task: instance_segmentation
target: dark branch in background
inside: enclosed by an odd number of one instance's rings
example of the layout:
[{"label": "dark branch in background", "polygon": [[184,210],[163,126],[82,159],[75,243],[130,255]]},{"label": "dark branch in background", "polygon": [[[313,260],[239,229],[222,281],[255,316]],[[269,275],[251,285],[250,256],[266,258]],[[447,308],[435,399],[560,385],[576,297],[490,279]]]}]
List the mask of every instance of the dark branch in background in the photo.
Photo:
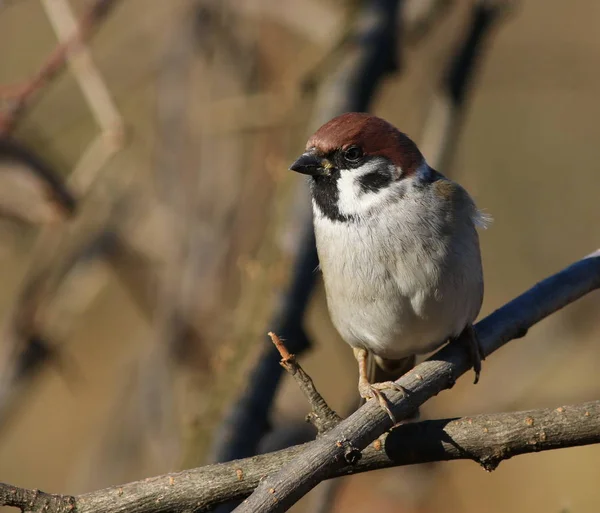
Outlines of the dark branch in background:
[{"label": "dark branch in background", "polygon": [[[239,513],[284,511],[307,493],[333,471],[345,466],[344,458],[351,448],[359,452],[390,428],[391,420],[375,401],[368,401],[364,406],[309,446],[300,455],[278,472],[261,481],[255,492],[236,509]],[[484,355],[488,356],[509,341],[520,336],[530,327],[552,313],[600,286],[600,249],[559,273],[539,283],[530,290],[499,309],[478,323],[476,327]],[[451,388],[457,379],[470,368],[470,359],[464,348],[449,344],[396,381],[407,393],[389,392],[388,398],[393,413],[398,420],[406,418],[428,399],[445,389]]]},{"label": "dark branch in background", "polygon": [[487,43],[492,33],[511,6],[510,0],[478,0],[473,6],[469,23],[466,29],[466,36],[457,43],[456,49],[450,59],[447,69],[442,77],[439,91],[434,96],[430,112],[426,121],[422,140],[421,149],[431,165],[445,173],[449,171],[457,140],[460,136],[469,93],[480,68],[480,63]]},{"label": "dark branch in background", "polygon": [[[467,418],[429,421],[398,426],[385,437],[375,439],[391,427],[389,417],[373,402],[369,402],[353,415],[315,441],[276,452],[146,479],[77,496],[54,495],[0,484],[0,505],[11,505],[26,511],[53,513],[75,510],[79,513],[150,513],[206,511],[222,503],[246,496],[258,485],[257,493],[239,507],[240,511],[283,511],[320,480],[387,467],[443,460],[470,459],[477,461],[487,470],[493,470],[499,462],[515,455],[600,442],[600,401],[577,405],[513,413],[471,416]],[[600,287],[600,250],[543,281],[481,321],[477,327],[486,356],[548,315]],[[457,377],[469,369],[468,357],[461,346],[448,345],[399,381],[410,392],[406,398],[390,395],[396,417],[411,413],[412,409],[435,393],[452,385]],[[361,450],[363,457],[354,465],[347,465],[343,455]],[[306,466],[316,469],[307,472]],[[256,498],[265,499],[257,504]]]},{"label": "dark branch in background", "polygon": [[[310,129],[314,129],[335,116],[348,111],[364,111],[368,109],[376,89],[386,75],[397,69],[397,16],[402,0],[370,0],[361,2],[361,8],[354,18],[354,24],[345,42],[346,52],[340,58],[341,62],[333,76],[321,85],[317,96],[315,112]],[[233,406],[223,424],[215,452],[217,461],[227,461],[257,454],[259,444],[269,429],[269,415],[282,374],[277,351],[271,346],[267,346],[249,377],[248,385],[244,394]],[[304,222],[305,228],[300,242],[290,286],[284,296],[281,307],[269,328],[283,337],[290,351],[298,355],[310,347],[310,341],[303,327],[305,314],[317,277],[315,270],[318,264],[311,214],[309,210]],[[224,513],[232,508],[225,506],[217,511]]]},{"label": "dark branch in background", "polygon": [[81,42],[89,39],[101,21],[105,19],[110,10],[117,2],[113,0],[93,0],[89,5],[79,20],[77,30],[68,41],[62,44],[58,44],[34,77],[23,84],[17,86],[5,87],[0,88],[0,100],[6,104],[6,109],[0,113],[0,135],[10,134],[26,107],[32,104],[35,98],[53,78],[65,68],[69,54],[74,51]]},{"label": "dark branch in background", "polygon": [[[3,340],[5,358],[12,361],[0,362],[3,374],[0,378],[0,428],[2,427],[10,411],[17,405],[18,399],[31,381],[46,364],[51,363],[61,366],[61,358],[59,349],[31,326],[26,315],[17,315],[14,335]],[[76,200],[56,170],[54,169],[32,150],[21,143],[8,137],[0,137],[0,164],[14,164],[18,172],[29,173],[41,182],[41,189],[45,191],[58,219],[67,219],[75,212]]]},{"label": "dark branch in background", "polygon": [[34,151],[18,141],[7,137],[0,137],[0,162],[15,163],[23,166],[43,183],[55,205],[58,213],[62,213],[65,218],[75,213],[76,201],[72,193],[65,184],[58,172],[54,169],[38,155]]},{"label": "dark branch in background", "polygon": [[[219,435],[216,441],[215,456],[216,461],[228,461],[254,455],[262,438],[269,431],[269,416],[276,392],[283,370],[279,364],[278,351],[271,345],[267,345],[249,376],[248,384],[243,394],[234,404],[219,429]],[[303,327],[304,314],[313,289],[316,278],[314,271],[318,264],[313,233],[311,224],[310,229],[300,245],[300,252],[295,263],[291,286],[285,294],[280,312],[273,324],[275,331],[285,336],[289,349],[296,354],[300,354],[310,346],[310,342]],[[225,509],[220,509],[218,513],[224,513]]]},{"label": "dark branch in background", "polygon": [[452,60],[443,84],[455,106],[460,106],[465,100],[475,76],[475,72],[478,68],[478,62],[488,38],[491,36],[491,30],[499,17],[505,13],[507,6],[505,1],[480,0],[474,5],[467,35]]}]

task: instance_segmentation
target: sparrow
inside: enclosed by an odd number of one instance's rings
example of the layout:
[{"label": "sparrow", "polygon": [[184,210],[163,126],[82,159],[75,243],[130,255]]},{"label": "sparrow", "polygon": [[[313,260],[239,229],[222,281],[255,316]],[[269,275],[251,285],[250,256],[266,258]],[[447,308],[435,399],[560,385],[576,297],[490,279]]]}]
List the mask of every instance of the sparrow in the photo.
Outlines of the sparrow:
[{"label": "sparrow", "polygon": [[404,390],[392,381],[374,382],[374,365],[398,377],[414,367],[415,355],[430,352],[451,340],[464,343],[469,352],[477,384],[483,357],[473,325],[482,305],[484,285],[477,227],[486,227],[487,219],[464,188],[430,167],[414,142],[405,134],[383,119],[364,113],[350,112],[332,119],[316,131],[308,140],[305,151],[289,169],[309,176],[316,243],[330,317],[341,337],[352,347],[359,369],[359,395],[366,400],[376,398],[395,423],[382,390]]}]

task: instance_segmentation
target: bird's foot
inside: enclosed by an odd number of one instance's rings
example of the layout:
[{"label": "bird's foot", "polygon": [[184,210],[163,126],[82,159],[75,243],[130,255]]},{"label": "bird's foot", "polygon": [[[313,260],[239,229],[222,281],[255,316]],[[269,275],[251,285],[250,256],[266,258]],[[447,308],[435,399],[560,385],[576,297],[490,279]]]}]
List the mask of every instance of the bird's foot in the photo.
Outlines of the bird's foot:
[{"label": "bird's foot", "polygon": [[404,395],[406,395],[406,390],[398,384],[392,381],[388,381],[377,383],[361,382],[358,387],[359,393],[362,398],[367,400],[376,398],[380,406],[388,415],[394,424],[396,425],[397,421],[390,408],[389,401],[382,392],[385,390],[395,390],[400,392]]}]

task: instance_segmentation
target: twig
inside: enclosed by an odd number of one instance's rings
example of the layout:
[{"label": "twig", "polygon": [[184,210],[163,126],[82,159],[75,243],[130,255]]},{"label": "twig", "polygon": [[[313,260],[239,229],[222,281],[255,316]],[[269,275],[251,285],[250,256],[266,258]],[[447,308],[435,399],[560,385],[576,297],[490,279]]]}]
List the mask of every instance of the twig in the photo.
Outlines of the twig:
[{"label": "twig", "polygon": [[[340,466],[329,468],[323,476],[328,479],[339,476],[398,466],[429,462],[468,459],[476,461],[490,472],[502,461],[521,454],[600,443],[600,400],[576,405],[511,413],[472,416],[464,418],[427,421],[399,426],[363,451],[361,460],[354,466]],[[162,513],[168,511],[207,511],[218,504],[249,494],[264,476],[285,468],[320,441],[316,441],[276,452],[227,463],[216,464],[176,473],[167,474],[76,496],[53,495],[35,490],[28,490],[0,483],[0,504],[17,507],[24,511],[51,513],[76,511],[80,513]],[[277,489],[268,492],[273,504],[279,495]]]},{"label": "twig", "polygon": [[0,89],[0,98],[6,102],[7,108],[5,112],[0,114],[0,135],[5,135],[11,132],[24,109],[33,102],[36,95],[60,72],[64,69],[69,54],[76,49],[81,42],[89,38],[100,21],[104,19],[115,3],[115,0],[94,0],[81,17],[78,23],[77,29],[67,41],[58,45],[50,55],[37,73],[29,81],[17,86],[6,86]]},{"label": "twig", "polygon": [[[96,123],[101,131],[86,148],[69,177],[69,185],[82,197],[91,187],[99,172],[109,160],[123,145],[124,122],[112,98],[107,86],[93,60],[90,49],[84,44],[84,40],[80,36],[76,52],[67,52],[67,61],[70,69],[84,97]],[[78,23],[68,0],[41,0],[42,5],[51,24],[61,44],[68,45],[70,41],[78,31]]]},{"label": "twig", "polygon": [[311,422],[317,430],[318,434],[321,435],[333,428],[341,421],[341,417],[331,409],[316,388],[310,377],[297,362],[294,355],[289,352],[279,337],[274,332],[269,332],[268,334],[282,358],[280,363],[287,372],[292,375],[311,406],[312,412],[308,414],[307,420]]},{"label": "twig", "polygon": [[[360,451],[390,428],[391,421],[376,403],[370,400],[356,412],[312,444],[296,459],[282,470],[262,481],[250,498],[237,508],[237,512],[266,512],[283,511],[288,508],[320,482],[333,470],[343,466],[350,451]],[[483,353],[487,356],[509,341],[522,335],[524,331],[547,316],[600,286],[600,249],[555,275],[546,279],[478,323],[476,327],[482,345]],[[455,344],[449,344],[395,382],[406,390],[406,394],[391,392],[388,397],[392,411],[397,419],[404,419],[428,399],[445,389],[451,388],[457,379],[470,368],[470,361],[467,353]]]},{"label": "twig", "polygon": [[[94,64],[90,49],[83,43],[94,23],[100,21],[97,2],[91,6],[93,10],[93,19],[85,18],[78,23],[68,0],[41,0],[42,5],[51,24],[61,44],[68,45],[79,32],[76,53],[67,52],[67,60],[69,67],[81,90],[93,115],[96,122],[104,133],[122,125],[122,119],[117,109],[105,83],[98,69]],[[106,5],[107,1],[103,0],[104,5],[101,16],[105,16],[110,5]],[[109,0],[109,4],[115,0]]]}]

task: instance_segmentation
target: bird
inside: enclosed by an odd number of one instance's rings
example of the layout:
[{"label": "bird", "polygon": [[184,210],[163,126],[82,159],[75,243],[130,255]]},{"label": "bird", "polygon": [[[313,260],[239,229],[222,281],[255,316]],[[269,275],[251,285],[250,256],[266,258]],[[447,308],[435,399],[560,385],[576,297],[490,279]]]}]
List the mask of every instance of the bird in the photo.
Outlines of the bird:
[{"label": "bird", "polygon": [[463,187],[429,166],[416,144],[407,135],[385,120],[367,113],[349,112],[333,118],[318,129],[308,140],[305,150],[289,168],[293,171],[309,176],[312,203],[314,231],[329,313],[334,326],[344,341],[352,347],[359,371],[358,392],[364,400],[376,398],[395,424],[384,390],[406,391],[392,380],[375,382],[376,370],[399,377],[414,367],[416,355],[428,353],[450,341],[461,342],[468,351],[478,382],[483,354],[473,324],[481,309],[484,290],[482,262],[477,228],[485,228],[490,220]]}]

